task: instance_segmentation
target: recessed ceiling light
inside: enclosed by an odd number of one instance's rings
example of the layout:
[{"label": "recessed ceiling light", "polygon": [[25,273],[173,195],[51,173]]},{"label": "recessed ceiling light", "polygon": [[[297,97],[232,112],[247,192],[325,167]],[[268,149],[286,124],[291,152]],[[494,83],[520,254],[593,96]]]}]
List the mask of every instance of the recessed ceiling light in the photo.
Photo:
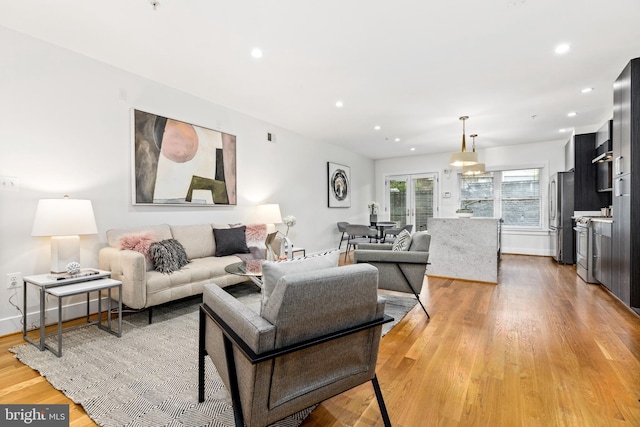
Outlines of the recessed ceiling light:
[{"label": "recessed ceiling light", "polygon": [[381,126],[377,125],[375,127],[374,125],[374,130],[378,131],[379,130],[381,129]]},{"label": "recessed ceiling light", "polygon": [[583,93],[588,93],[594,90],[594,88],[590,87],[589,87],[582,89],[581,92],[582,93],[585,94]]},{"label": "recessed ceiling light", "polygon": [[564,133],[568,131],[568,129],[563,128],[559,130],[560,133]]},{"label": "recessed ceiling light", "polygon": [[400,138],[395,138],[395,142],[399,142],[400,140]]},{"label": "recessed ceiling light", "polygon": [[342,100],[341,102],[340,100],[336,102],[335,105],[338,108],[342,108],[344,104]]},{"label": "recessed ceiling light", "polygon": [[415,148],[413,147],[409,149],[411,150],[409,151],[415,151]]},{"label": "recessed ceiling light", "polygon": [[577,116],[577,113],[575,112],[570,112],[566,115],[569,117],[573,117]]},{"label": "recessed ceiling light", "polygon": [[570,49],[570,45],[568,44],[561,44],[557,46],[556,45],[555,52],[556,54],[560,55],[568,53]]},{"label": "recessed ceiling light", "polygon": [[262,50],[258,48],[254,48],[253,50],[252,48],[251,55],[252,57],[257,59],[262,57],[263,55],[263,54]]}]

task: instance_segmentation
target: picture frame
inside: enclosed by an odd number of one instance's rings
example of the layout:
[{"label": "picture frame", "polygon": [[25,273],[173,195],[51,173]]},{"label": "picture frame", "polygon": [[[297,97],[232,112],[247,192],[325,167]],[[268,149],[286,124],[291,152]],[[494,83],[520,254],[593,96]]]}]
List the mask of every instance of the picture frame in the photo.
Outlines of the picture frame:
[{"label": "picture frame", "polygon": [[236,136],[193,124],[132,108],[132,201],[134,205],[167,206],[225,206],[237,204],[236,183]]},{"label": "picture frame", "polygon": [[332,162],[327,162],[328,190],[328,207],[333,208],[347,208],[351,206],[351,193],[350,168],[351,167]]}]

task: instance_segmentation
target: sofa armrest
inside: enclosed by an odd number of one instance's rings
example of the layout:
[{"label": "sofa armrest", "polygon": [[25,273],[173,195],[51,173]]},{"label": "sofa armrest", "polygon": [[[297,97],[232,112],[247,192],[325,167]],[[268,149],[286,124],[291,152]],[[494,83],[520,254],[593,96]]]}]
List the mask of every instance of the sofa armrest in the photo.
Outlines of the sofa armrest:
[{"label": "sofa armrest", "polygon": [[130,250],[121,250],[117,248],[109,247],[104,247],[99,252],[99,269],[111,271],[111,277],[122,282],[122,300],[124,304],[133,309],[141,309],[146,307],[146,264],[145,257],[138,252]]},{"label": "sofa armrest", "polygon": [[362,250],[384,250],[389,251],[393,248],[393,244],[385,243],[360,243],[357,245],[357,249]]},{"label": "sofa armrest", "polygon": [[425,264],[428,262],[429,252],[415,251],[399,251],[377,250],[364,250],[358,249],[354,251],[354,261],[357,263],[404,263]]}]

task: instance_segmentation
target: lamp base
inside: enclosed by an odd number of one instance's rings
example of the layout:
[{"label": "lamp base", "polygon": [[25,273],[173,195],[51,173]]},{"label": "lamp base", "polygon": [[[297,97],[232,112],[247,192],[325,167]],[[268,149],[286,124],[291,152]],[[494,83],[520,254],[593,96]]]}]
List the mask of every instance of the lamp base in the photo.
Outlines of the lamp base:
[{"label": "lamp base", "polygon": [[80,262],[80,238],[76,234],[75,236],[53,236],[51,239],[51,273],[66,273],[66,266],[71,262]]}]

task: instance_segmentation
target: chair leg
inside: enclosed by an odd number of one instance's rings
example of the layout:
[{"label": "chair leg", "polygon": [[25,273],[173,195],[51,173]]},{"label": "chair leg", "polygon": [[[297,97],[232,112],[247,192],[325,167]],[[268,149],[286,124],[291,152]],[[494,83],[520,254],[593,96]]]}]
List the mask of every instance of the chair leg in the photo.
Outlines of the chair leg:
[{"label": "chair leg", "polygon": [[243,427],[244,423],[237,375],[233,351],[233,345],[230,339],[226,335],[223,337],[224,341],[224,347],[227,366],[232,403],[234,415],[234,419],[236,427]]},{"label": "chair leg", "polygon": [[428,318],[430,319],[430,315],[428,313],[426,309],[420,300],[418,293],[415,290],[404,272],[401,267],[401,265],[397,265],[401,273],[405,280],[405,282],[415,296],[418,302],[422,308]]},{"label": "chair leg", "polygon": [[198,367],[198,402],[204,402],[205,398],[205,389],[204,385],[205,373],[205,358],[206,354],[205,345],[206,319],[204,309],[200,306],[199,319],[199,344]]},{"label": "chair leg", "polygon": [[374,375],[373,379],[371,380],[373,385],[376,397],[380,410],[385,427],[391,427],[391,423],[382,394],[377,378],[377,375]]},{"label": "chair leg", "polygon": [[345,232],[343,232],[340,240],[338,249],[342,248],[341,247],[341,245],[344,240],[344,238]]}]

